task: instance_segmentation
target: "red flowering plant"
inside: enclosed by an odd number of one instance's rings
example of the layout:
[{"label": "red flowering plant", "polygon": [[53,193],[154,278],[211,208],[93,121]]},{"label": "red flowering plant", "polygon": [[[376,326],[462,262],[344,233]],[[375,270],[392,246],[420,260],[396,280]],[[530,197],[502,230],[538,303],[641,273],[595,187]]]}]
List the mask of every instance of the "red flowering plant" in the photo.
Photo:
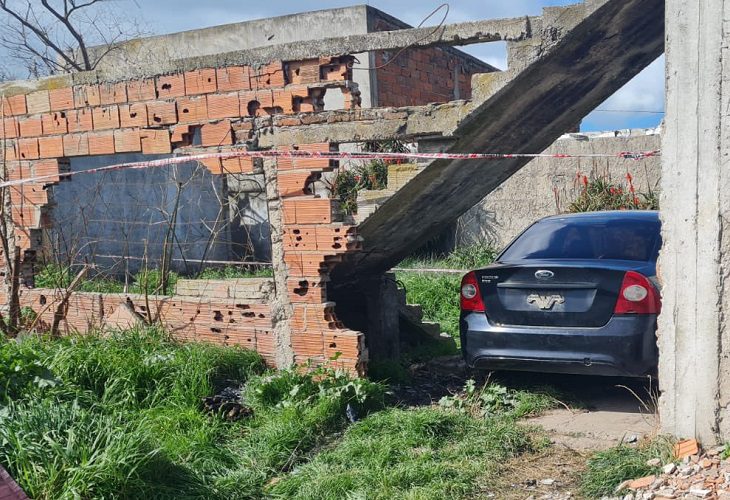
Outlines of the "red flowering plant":
[{"label": "red flowering plant", "polygon": [[610,210],[658,210],[658,196],[650,188],[645,192],[641,192],[636,189],[632,174],[628,172],[624,178],[625,183],[617,183],[604,176],[588,176],[578,172],[575,181],[576,187],[580,185],[580,192],[576,199],[568,206],[569,213]]}]

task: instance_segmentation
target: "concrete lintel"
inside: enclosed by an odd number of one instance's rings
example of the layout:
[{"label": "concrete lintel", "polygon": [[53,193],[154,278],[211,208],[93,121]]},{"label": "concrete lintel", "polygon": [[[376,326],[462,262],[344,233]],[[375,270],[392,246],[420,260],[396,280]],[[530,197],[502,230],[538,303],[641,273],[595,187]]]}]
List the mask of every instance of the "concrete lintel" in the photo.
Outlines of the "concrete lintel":
[{"label": "concrete lintel", "polygon": [[396,50],[408,47],[456,46],[499,41],[520,41],[532,37],[532,27],[541,18],[524,16],[519,18],[474,21],[445,25],[437,29],[430,27],[397,30],[267,46],[253,49],[162,62],[158,61],[153,65],[137,65],[106,71],[100,70],[76,73],[26,81],[6,82],[0,86],[0,93],[11,95],[63,86],[127,80],[193,70],[208,67],[223,67],[237,65],[261,66],[276,60],[290,61],[311,59],[323,56],[340,56],[380,50]]},{"label": "concrete lintel", "polygon": [[458,46],[499,41],[519,41],[532,37],[532,25],[541,18],[525,16],[517,18],[472,21],[445,25],[439,28],[429,27],[405,29],[329,38],[309,42],[274,45],[251,50],[235,52],[211,56],[222,61],[236,60],[235,64],[264,64],[273,60],[300,60],[316,58],[322,56],[337,56],[381,50],[395,50],[411,47],[425,48],[435,46]]},{"label": "concrete lintel", "polygon": [[284,145],[318,142],[346,143],[392,139],[397,138],[404,139],[425,136],[450,136],[474,106],[468,101],[454,101],[445,104],[395,108],[379,108],[356,110],[342,110],[303,114],[296,116],[278,116],[273,118],[273,128],[261,130],[258,140],[259,147],[268,148]]}]

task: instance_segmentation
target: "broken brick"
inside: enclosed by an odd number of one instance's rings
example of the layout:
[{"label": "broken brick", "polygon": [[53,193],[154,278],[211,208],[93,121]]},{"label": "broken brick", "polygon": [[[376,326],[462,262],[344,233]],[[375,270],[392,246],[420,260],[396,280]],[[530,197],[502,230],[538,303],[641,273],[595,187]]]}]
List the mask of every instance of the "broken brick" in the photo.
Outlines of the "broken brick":
[{"label": "broken brick", "polygon": [[217,123],[210,123],[206,124],[201,127],[201,143],[202,147],[232,145],[233,143],[233,133],[230,121],[226,120],[223,120]]},{"label": "broken brick", "polygon": [[208,159],[199,160],[199,163],[203,165],[210,172],[215,175],[219,175],[223,173],[221,161],[219,158],[206,158]]},{"label": "broken brick", "polygon": [[235,158],[230,158],[221,160],[222,166],[222,171],[227,174],[236,174],[253,173],[253,159],[249,157],[239,157]]},{"label": "broken brick", "polygon": [[191,142],[191,127],[188,125],[179,125],[173,128],[171,136],[171,143],[178,144],[182,143],[188,146]]},{"label": "broken brick", "polygon": [[310,60],[298,61],[292,61],[287,64],[287,73],[289,84],[299,84],[317,83],[320,81],[320,66],[319,59],[308,59]]},{"label": "broken brick", "polygon": [[148,123],[147,105],[140,103],[136,103],[134,104],[124,105],[119,107],[120,117],[120,123],[122,128],[135,127],[146,127]]},{"label": "broken brick", "polygon": [[317,174],[307,170],[280,172],[278,176],[278,183],[279,193],[281,197],[301,196],[309,193],[308,187],[311,182],[316,180]]},{"label": "broken brick", "polygon": [[635,490],[646,488],[652,485],[656,479],[655,475],[648,476],[637,479],[630,481],[627,487],[630,489]]},{"label": "broken brick", "polygon": [[693,439],[687,439],[689,440],[678,441],[674,446],[674,456],[678,459],[682,459],[694,455],[698,455],[700,450],[699,444],[697,440]]},{"label": "broken brick", "polygon": [[202,69],[184,73],[185,87],[185,95],[196,95],[209,93],[213,93],[217,91],[216,74],[216,69]]},{"label": "broken brick", "polygon": [[171,153],[171,146],[170,133],[167,129],[162,130],[156,129],[146,129],[141,132],[142,153],[147,154],[167,154]]},{"label": "broken brick", "polygon": [[183,75],[179,74],[171,75],[157,77],[156,82],[156,88],[158,97],[162,99],[168,98],[185,96],[185,79]]},{"label": "broken brick", "polygon": [[177,110],[175,101],[157,101],[155,102],[151,102],[147,104],[148,120],[148,126],[158,126],[176,124],[177,122]]}]

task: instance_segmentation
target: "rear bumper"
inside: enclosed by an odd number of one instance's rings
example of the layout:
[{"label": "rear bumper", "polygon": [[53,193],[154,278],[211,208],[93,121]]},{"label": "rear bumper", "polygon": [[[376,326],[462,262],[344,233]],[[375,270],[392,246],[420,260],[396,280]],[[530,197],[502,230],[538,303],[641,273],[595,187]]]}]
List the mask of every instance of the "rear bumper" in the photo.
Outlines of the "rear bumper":
[{"label": "rear bumper", "polygon": [[658,351],[656,344],[656,315],[637,315],[615,316],[601,328],[568,328],[521,326],[500,326],[491,324],[484,314],[470,313],[461,315],[460,328],[462,350],[466,363],[473,368],[577,374],[637,377],[653,373],[657,367]]}]

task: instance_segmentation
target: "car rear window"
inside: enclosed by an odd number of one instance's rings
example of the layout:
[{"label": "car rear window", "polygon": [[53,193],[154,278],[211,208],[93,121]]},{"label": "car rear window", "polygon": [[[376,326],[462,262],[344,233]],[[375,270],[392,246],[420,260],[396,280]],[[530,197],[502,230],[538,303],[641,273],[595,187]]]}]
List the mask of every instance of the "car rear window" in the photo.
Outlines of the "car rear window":
[{"label": "car rear window", "polygon": [[530,259],[602,259],[640,261],[657,261],[660,244],[660,222],[656,220],[617,219],[611,220],[571,219],[567,218],[540,221],[529,228],[510,245],[500,257],[500,261],[508,262]]}]

